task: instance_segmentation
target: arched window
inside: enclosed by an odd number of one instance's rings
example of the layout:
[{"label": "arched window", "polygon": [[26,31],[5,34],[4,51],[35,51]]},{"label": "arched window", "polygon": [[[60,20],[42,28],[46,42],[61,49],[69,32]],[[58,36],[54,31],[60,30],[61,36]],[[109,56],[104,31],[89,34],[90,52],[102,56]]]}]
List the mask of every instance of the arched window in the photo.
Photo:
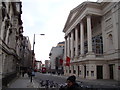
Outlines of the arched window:
[{"label": "arched window", "polygon": [[114,35],[110,34],[108,36],[108,43],[109,49],[113,49],[113,36]]},{"label": "arched window", "polygon": [[103,54],[103,40],[102,35],[98,35],[92,38],[93,51],[95,54]]},{"label": "arched window", "polygon": [[109,34],[109,44],[113,44],[113,38],[112,34]]}]

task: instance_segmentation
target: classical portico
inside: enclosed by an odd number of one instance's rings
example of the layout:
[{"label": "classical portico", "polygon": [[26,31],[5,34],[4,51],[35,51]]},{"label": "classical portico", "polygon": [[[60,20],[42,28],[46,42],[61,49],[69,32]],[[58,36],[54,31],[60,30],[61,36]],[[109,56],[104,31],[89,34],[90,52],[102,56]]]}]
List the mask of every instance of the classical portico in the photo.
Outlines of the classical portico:
[{"label": "classical portico", "polygon": [[[63,30],[63,31],[65,34],[65,40],[66,44],[65,49],[65,58],[66,56],[70,57],[70,66],[66,66],[64,67],[65,71],[64,74],[67,75],[75,75],[82,78],[93,79],[112,79],[119,80],[118,78],[118,74],[120,71],[119,69],[118,71],[119,64],[117,63],[119,59],[118,54],[119,48],[117,47],[118,43],[118,34],[117,36],[118,28],[118,24],[117,26],[118,21],[117,10],[118,10],[117,3],[102,3],[84,2],[72,10],[71,11],[68,17],[68,19]],[[114,5],[114,10],[113,8]]]},{"label": "classical portico", "polygon": [[[92,47],[92,36],[91,21],[91,16],[93,15],[86,15],[84,18],[84,20],[87,20],[83,22],[82,20],[69,32],[70,33],[66,35],[66,40],[67,38],[66,44],[67,42],[67,47],[65,47],[67,51],[66,53],[68,53],[66,55],[73,59],[73,57],[76,58],[81,57],[79,56],[83,57],[85,53],[84,52],[84,44],[85,40],[84,42],[85,33],[84,35],[85,30],[84,26],[87,25],[86,29],[87,29],[86,33],[87,31],[87,37],[88,49],[87,47],[88,52],[85,54],[89,56],[87,57],[93,56],[94,55]],[[78,53],[79,51],[78,52],[78,47],[80,44],[80,54]],[[80,31],[80,35],[78,35],[79,33]],[[78,27],[79,25],[79,29]],[[86,22],[88,23],[85,23]],[[81,43],[78,43],[79,42]]]}]

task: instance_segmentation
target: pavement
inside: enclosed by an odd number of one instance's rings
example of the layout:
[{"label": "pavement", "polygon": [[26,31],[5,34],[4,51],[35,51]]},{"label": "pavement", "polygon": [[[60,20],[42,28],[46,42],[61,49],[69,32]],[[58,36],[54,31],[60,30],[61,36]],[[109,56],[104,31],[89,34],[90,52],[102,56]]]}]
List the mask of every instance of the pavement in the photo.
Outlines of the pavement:
[{"label": "pavement", "polygon": [[[105,87],[110,88],[108,87],[115,88],[119,88],[120,90],[120,82],[119,82],[115,80],[114,80],[110,79],[112,80],[108,79],[110,80],[106,79],[94,79],[96,80],[90,79],[85,79],[78,77],[76,77],[76,79],[79,83],[80,81],[80,85],[81,84],[97,87]],[[67,79],[68,77],[69,76],[59,75],[55,75],[53,76],[63,77]]]},{"label": "pavement", "polygon": [[27,74],[25,74],[24,77],[20,76],[21,77],[17,78],[10,83],[9,82],[8,88],[39,88],[39,84],[34,80],[34,76],[32,79],[32,83],[30,77],[29,78]]},{"label": "pavement", "polygon": [[90,86],[98,87],[102,87],[111,88],[109,87],[114,88],[120,88],[120,82],[119,82],[115,80],[99,79],[92,80],[94,79],[90,80],[91,79],[84,79],[77,77],[77,81],[82,82],[84,84],[85,83]]},{"label": "pavement", "polygon": [[[37,88],[35,89],[39,88],[40,88],[40,87],[39,83],[35,81],[34,76],[31,83],[30,79],[26,73],[23,78],[21,75],[19,78],[17,78],[10,83],[9,82],[8,88]],[[77,81],[82,82],[83,85],[84,83],[90,85],[96,85],[97,87],[97,85],[101,87],[103,85],[104,86],[108,86],[108,87],[112,86],[113,87],[119,87],[120,89],[120,83],[118,81],[112,80],[94,80],[84,79],[77,77],[77,79],[76,77]],[[53,75],[59,77],[67,78],[67,76],[61,75]]]}]

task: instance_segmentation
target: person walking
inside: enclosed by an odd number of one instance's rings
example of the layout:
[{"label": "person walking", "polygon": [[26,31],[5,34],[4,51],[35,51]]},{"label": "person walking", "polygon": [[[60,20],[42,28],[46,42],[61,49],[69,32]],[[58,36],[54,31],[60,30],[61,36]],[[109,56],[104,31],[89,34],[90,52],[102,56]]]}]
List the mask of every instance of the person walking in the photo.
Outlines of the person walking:
[{"label": "person walking", "polygon": [[66,83],[67,81],[67,85],[64,87],[60,87],[60,89],[58,90],[80,90],[79,87],[79,86],[76,82],[76,78],[73,74],[72,76],[68,77]]},{"label": "person walking", "polygon": [[24,77],[25,72],[26,71],[22,70],[22,77]]},{"label": "person walking", "polygon": [[31,75],[31,72],[29,68],[27,71],[28,77],[32,76]]}]

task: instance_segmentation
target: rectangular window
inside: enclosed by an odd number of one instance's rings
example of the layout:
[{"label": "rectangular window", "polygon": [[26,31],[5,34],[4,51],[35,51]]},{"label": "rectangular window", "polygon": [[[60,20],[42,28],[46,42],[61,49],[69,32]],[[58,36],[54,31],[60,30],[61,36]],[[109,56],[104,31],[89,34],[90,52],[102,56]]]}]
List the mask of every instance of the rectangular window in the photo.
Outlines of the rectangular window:
[{"label": "rectangular window", "polygon": [[71,73],[71,70],[69,70],[69,73]]},{"label": "rectangular window", "polygon": [[76,70],[75,69],[73,73],[76,74]]},{"label": "rectangular window", "polygon": [[81,74],[81,69],[79,72],[80,76]]},{"label": "rectangular window", "polygon": [[94,71],[91,71],[91,76],[94,76]]}]

